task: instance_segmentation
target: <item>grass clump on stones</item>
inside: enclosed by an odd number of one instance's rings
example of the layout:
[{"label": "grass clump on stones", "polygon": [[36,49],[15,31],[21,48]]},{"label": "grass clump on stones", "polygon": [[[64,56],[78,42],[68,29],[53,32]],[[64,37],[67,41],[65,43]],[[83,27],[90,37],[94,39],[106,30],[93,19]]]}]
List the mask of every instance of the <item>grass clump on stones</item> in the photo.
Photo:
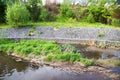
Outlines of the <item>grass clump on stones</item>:
[{"label": "grass clump on stones", "polygon": [[89,66],[93,64],[93,62],[94,61],[83,58],[82,57],[80,53],[77,53],[75,47],[74,47],[71,45],[60,45],[53,42],[41,40],[21,40],[17,42],[12,40],[1,40],[0,45],[0,51],[2,51],[8,53],[8,54],[15,53],[18,55],[26,56],[27,57],[32,54],[36,56],[42,56],[40,57],[44,56],[43,62],[44,61],[57,61],[66,62],[64,61],[73,62],[82,62],[85,66]]}]

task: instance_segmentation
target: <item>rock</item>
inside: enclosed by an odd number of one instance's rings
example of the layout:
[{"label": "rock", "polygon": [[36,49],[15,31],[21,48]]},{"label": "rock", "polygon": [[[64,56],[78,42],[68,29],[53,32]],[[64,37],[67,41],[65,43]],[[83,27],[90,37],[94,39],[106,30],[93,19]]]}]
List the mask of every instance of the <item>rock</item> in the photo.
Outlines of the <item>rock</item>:
[{"label": "rock", "polygon": [[21,62],[23,60],[19,58],[20,59],[16,59],[17,62]]}]

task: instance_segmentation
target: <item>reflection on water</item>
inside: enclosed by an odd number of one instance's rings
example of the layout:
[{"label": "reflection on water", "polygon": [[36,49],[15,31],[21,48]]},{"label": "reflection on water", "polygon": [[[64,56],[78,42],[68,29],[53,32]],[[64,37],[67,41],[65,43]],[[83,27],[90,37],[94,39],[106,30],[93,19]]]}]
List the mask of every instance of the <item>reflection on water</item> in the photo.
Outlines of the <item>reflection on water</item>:
[{"label": "reflection on water", "polygon": [[119,74],[120,74],[120,67],[113,67],[109,69],[111,70]]},{"label": "reflection on water", "polygon": [[64,72],[59,69],[51,68],[53,67],[43,66],[38,68],[32,67],[29,63],[25,62],[16,62],[15,60],[8,56],[3,54],[0,54],[0,80],[110,80],[106,75],[99,73],[93,72],[89,72],[81,74],[76,74]]},{"label": "reflection on water", "polygon": [[55,69],[51,67],[44,66],[40,68],[35,70],[29,67],[28,69],[23,72],[18,72],[16,69],[12,70],[12,74],[7,74],[3,77],[0,78],[0,80],[110,80],[109,78],[102,74],[98,73],[91,73],[93,72],[89,73],[85,73],[80,75],[72,74],[73,73],[68,73],[58,70],[60,69]]},{"label": "reflection on water", "polygon": [[120,60],[120,50],[108,49],[102,49],[90,46],[76,45],[72,45],[74,46],[78,49],[76,50],[81,53],[83,57],[91,59],[102,59],[115,58],[119,58]]}]

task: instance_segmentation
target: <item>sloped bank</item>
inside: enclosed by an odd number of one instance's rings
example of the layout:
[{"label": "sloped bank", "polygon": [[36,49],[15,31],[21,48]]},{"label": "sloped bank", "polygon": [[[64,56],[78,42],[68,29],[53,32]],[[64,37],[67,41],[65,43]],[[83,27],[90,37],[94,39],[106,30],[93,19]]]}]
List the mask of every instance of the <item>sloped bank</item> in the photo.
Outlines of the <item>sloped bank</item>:
[{"label": "sloped bank", "polygon": [[21,39],[40,39],[52,41],[59,43],[67,43],[76,44],[89,45],[98,47],[103,48],[115,48],[120,49],[120,29],[110,28],[62,28],[56,29],[52,27],[34,27],[32,28],[28,27],[26,28],[20,28],[16,29],[12,28],[6,29],[0,29],[0,37],[5,38],[18,40]]}]

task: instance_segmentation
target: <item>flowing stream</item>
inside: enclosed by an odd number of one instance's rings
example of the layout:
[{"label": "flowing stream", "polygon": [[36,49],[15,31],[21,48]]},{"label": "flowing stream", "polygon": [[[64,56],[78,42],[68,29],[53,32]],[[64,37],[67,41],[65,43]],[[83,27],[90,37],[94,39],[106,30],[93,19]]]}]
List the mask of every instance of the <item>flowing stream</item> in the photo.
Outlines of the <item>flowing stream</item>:
[{"label": "flowing stream", "polygon": [[104,74],[102,74],[95,72],[86,72],[82,74],[78,74],[67,72],[61,71],[60,69],[47,66],[43,65],[45,66],[38,67],[32,66],[30,63],[26,62],[15,62],[17,61],[10,56],[3,54],[5,53],[0,53],[0,80],[110,80],[112,79],[108,79],[110,78]]}]

